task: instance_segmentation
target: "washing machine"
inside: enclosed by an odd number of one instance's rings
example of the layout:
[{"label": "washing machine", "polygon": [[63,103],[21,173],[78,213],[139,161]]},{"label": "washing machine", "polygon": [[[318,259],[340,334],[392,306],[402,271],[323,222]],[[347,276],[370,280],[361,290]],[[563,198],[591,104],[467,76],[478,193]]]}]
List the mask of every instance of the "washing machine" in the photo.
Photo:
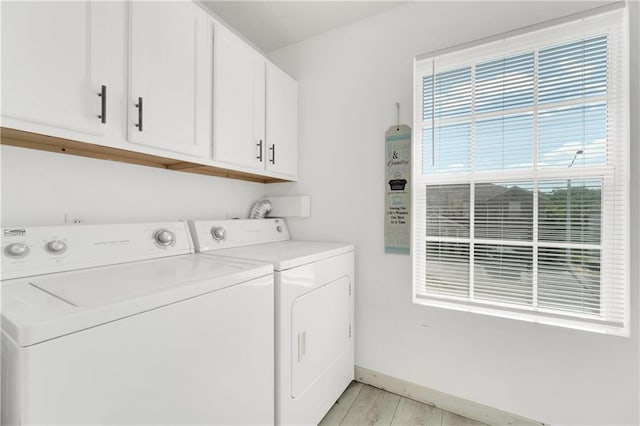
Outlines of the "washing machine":
[{"label": "washing machine", "polygon": [[348,244],[291,240],[286,224],[283,219],[256,220],[189,221],[197,252],[236,259],[265,261],[273,264],[275,280],[276,376],[276,424],[289,425],[317,425],[354,377],[354,247]]},{"label": "washing machine", "polygon": [[185,222],[115,225],[80,225],[56,227],[16,227],[2,229],[2,312],[1,319],[2,353],[2,425],[81,424],[157,424],[274,424],[274,382],[273,267],[270,263],[193,254],[193,245]]}]

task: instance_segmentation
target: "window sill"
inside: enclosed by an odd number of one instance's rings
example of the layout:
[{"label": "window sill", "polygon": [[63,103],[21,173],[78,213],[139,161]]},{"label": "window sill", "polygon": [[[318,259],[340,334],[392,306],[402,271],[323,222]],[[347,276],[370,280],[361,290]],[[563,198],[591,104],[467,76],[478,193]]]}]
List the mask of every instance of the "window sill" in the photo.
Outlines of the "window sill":
[{"label": "window sill", "polygon": [[485,303],[464,301],[453,297],[419,296],[414,295],[412,303],[416,304],[472,313],[516,320],[577,330],[622,337],[631,337],[628,325],[619,323],[609,322],[598,319],[588,319],[570,315],[560,315],[547,312],[541,309],[529,309],[525,307],[521,309],[510,307],[503,307]]}]

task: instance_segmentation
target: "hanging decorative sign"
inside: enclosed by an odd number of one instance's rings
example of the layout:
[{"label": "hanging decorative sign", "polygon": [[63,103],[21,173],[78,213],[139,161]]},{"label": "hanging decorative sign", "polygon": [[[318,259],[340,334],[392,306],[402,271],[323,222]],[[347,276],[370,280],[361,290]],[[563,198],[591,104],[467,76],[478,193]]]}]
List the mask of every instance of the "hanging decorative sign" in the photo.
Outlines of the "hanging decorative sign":
[{"label": "hanging decorative sign", "polygon": [[386,169],[385,178],[385,253],[409,254],[410,240],[410,204],[411,196],[410,189],[411,167],[411,127],[399,124],[389,128],[385,134]]}]

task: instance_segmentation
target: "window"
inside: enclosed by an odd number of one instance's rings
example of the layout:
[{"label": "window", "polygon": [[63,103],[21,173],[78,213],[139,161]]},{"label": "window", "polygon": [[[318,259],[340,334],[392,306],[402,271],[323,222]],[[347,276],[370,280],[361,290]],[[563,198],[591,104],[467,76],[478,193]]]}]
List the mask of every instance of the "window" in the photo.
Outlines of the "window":
[{"label": "window", "polygon": [[415,91],[413,263],[414,302],[418,303],[620,335],[628,335],[628,125],[624,10],[618,10],[531,32],[505,37],[474,47],[418,58],[415,64]]}]

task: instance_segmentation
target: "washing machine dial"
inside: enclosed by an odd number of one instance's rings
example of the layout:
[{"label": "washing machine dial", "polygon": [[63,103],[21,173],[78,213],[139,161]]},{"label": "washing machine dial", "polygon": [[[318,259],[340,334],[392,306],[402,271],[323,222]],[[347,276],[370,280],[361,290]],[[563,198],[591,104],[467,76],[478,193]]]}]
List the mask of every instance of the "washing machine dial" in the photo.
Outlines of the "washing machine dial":
[{"label": "washing machine dial", "polygon": [[60,240],[51,240],[53,241],[49,241],[46,245],[46,249],[48,253],[59,255],[57,254],[62,254],[67,250],[67,246],[65,242]]},{"label": "washing machine dial", "polygon": [[225,228],[221,226],[216,226],[212,228],[211,233],[212,237],[217,241],[221,241],[225,239],[226,237],[227,232]]},{"label": "washing machine dial", "polygon": [[162,246],[167,246],[171,245],[174,241],[175,240],[175,236],[173,232],[172,232],[168,230],[163,229],[156,231],[154,234],[154,239],[156,243]]},{"label": "washing machine dial", "polygon": [[30,249],[28,245],[23,243],[14,243],[9,245],[5,248],[5,252],[7,256],[14,258],[21,258],[26,257],[29,253]]}]

